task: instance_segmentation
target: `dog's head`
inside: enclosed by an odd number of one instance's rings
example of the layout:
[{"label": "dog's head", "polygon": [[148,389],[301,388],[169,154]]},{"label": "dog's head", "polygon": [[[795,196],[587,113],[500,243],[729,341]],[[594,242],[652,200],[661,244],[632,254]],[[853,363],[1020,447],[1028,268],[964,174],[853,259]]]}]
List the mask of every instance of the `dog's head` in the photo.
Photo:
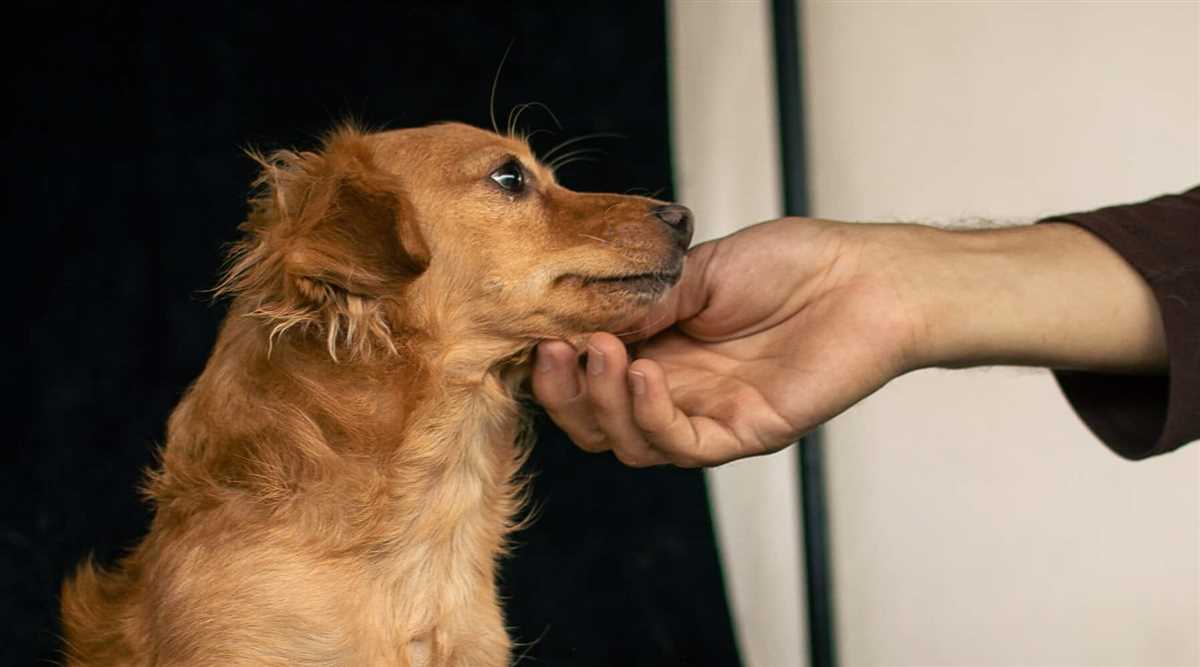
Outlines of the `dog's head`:
[{"label": "dog's head", "polygon": [[536,160],[526,143],[460,124],[441,125],[368,134],[346,128],[329,135],[319,152],[280,152],[262,161],[261,189],[220,289],[239,296],[246,312],[271,321],[273,335],[318,335],[335,357],[345,347],[353,355],[392,345],[397,333],[407,328],[436,335],[484,335],[519,340],[566,338],[597,330],[619,331],[634,325],[679,278],[693,230],[688,209],[643,197],[573,192],[559,185],[550,169]]}]

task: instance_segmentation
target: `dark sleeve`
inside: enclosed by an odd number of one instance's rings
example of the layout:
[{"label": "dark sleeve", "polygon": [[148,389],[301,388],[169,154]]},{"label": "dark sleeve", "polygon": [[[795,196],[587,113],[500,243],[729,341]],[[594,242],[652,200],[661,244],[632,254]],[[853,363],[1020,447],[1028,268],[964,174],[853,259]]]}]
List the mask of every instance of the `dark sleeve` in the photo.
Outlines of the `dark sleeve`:
[{"label": "dark sleeve", "polygon": [[1041,222],[1068,222],[1084,227],[1108,243],[1142,275],[1152,289],[1162,313],[1167,347],[1169,369],[1166,376],[1130,376],[1059,370],[1054,374],[1071,404],[1091,430],[1120,456],[1135,460],[1169,452],[1200,438],[1200,186],[1180,194],[1159,197],[1142,203],[1105,208],[1096,211],[1055,216]]}]

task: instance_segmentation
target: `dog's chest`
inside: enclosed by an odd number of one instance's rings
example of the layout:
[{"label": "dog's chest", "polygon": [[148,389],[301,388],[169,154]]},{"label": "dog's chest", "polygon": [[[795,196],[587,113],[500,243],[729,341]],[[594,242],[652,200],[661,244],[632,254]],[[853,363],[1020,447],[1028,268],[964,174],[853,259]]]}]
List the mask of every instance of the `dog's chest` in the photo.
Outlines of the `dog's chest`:
[{"label": "dog's chest", "polygon": [[370,595],[361,598],[365,611],[378,617],[378,622],[420,629],[435,624],[438,616],[462,614],[463,608],[483,602],[492,604],[495,598],[493,569],[519,504],[513,478],[519,463],[515,444],[516,420],[492,413],[482,420],[469,403],[460,401],[458,410],[432,412],[414,423],[405,447],[421,458],[404,467],[427,471],[428,476],[417,481],[402,473],[395,481],[391,492],[395,503],[387,542],[378,549],[364,571]]},{"label": "dog's chest", "polygon": [[[459,399],[422,410],[409,422],[401,452],[382,501],[368,512],[372,515],[361,532],[353,526],[354,507],[344,506],[342,513],[350,544],[341,542],[341,556],[324,560],[322,593],[339,612],[325,617],[319,634],[332,656],[340,648],[353,647],[354,656],[339,656],[334,662],[354,664],[420,664],[421,655],[431,656],[432,664],[442,664],[446,647],[487,645],[494,653],[508,650],[494,580],[494,568],[519,505],[519,490],[512,481],[519,463],[515,441],[517,426],[515,410]],[[481,659],[461,664],[494,664]]]}]

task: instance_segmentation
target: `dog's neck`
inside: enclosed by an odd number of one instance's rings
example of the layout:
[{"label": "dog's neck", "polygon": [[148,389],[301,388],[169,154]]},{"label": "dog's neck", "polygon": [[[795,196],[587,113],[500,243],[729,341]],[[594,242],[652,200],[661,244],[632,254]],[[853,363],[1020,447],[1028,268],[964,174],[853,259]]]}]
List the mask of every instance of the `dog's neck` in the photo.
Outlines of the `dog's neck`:
[{"label": "dog's neck", "polygon": [[393,351],[364,358],[330,358],[323,341],[296,336],[271,339],[271,327],[235,307],[226,321],[207,368],[171,417],[162,473],[148,486],[161,511],[172,499],[191,502],[218,497],[230,488],[255,495],[263,507],[308,507],[297,516],[316,522],[356,521],[357,531],[327,531],[350,540],[376,541],[380,545],[429,540],[450,521],[461,520],[483,530],[497,552],[520,503],[518,486],[513,481],[523,450],[517,442],[522,429],[517,391],[527,369],[528,345],[487,338],[449,340],[415,334],[398,338]]}]

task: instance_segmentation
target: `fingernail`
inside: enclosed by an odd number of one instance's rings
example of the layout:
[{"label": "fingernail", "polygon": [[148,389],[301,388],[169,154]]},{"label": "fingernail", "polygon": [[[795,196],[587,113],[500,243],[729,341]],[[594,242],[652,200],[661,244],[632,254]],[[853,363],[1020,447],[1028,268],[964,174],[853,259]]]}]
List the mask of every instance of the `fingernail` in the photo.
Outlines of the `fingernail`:
[{"label": "fingernail", "polygon": [[630,378],[633,394],[638,395],[644,395],[646,390],[645,383],[645,377],[642,372],[634,371],[630,373]]},{"label": "fingernail", "polygon": [[604,370],[604,354],[593,346],[588,346],[588,358],[587,367],[589,375],[601,375]]}]

